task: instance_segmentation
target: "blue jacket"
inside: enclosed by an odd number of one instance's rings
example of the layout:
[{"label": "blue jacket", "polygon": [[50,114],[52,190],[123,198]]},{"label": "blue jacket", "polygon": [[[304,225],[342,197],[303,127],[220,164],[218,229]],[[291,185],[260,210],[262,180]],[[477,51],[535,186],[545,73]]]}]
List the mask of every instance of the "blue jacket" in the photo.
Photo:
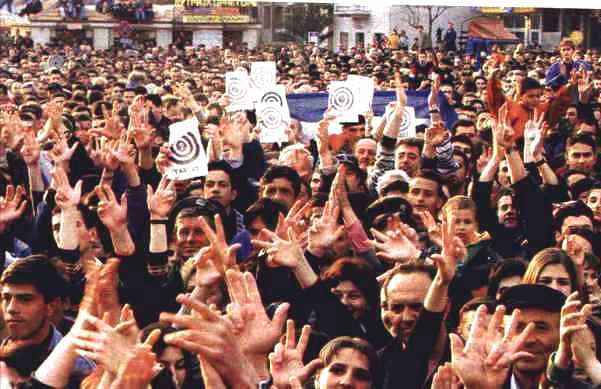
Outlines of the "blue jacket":
[{"label": "blue jacket", "polygon": [[568,77],[560,72],[560,64],[563,62],[556,62],[550,66],[546,73],[545,80],[546,85],[551,87],[555,90],[564,85],[568,82],[568,79],[571,72],[574,69],[578,70],[582,64],[586,71],[590,70],[590,66],[587,62],[581,61],[576,61],[574,62],[565,64]]}]

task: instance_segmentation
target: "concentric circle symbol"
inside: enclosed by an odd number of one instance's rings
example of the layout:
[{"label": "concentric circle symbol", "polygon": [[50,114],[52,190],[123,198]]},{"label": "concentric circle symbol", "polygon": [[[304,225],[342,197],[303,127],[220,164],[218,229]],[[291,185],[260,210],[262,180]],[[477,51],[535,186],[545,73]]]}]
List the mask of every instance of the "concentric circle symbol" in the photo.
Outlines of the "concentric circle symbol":
[{"label": "concentric circle symbol", "polygon": [[199,156],[200,152],[200,146],[196,138],[193,133],[189,132],[185,134],[172,145],[170,147],[170,151],[171,151],[169,159],[174,163],[180,165],[189,163],[195,160]]},{"label": "concentric circle symbol", "polygon": [[275,82],[272,76],[269,72],[265,71],[256,71],[252,73],[251,77],[253,84],[257,89],[261,89],[266,88],[274,84]]},{"label": "concentric circle symbol", "polygon": [[282,106],[284,105],[281,97],[278,93],[274,92],[266,92],[261,98],[261,103],[277,103],[278,105]]},{"label": "concentric circle symbol", "polygon": [[400,131],[404,131],[404,130],[408,129],[411,123],[411,116],[408,110],[405,108],[403,112],[403,114],[400,125]]},{"label": "concentric circle symbol", "polygon": [[234,77],[229,80],[227,94],[231,99],[236,101],[244,99],[248,92],[248,86],[241,80]]},{"label": "concentric circle symbol", "polygon": [[329,97],[329,105],[335,110],[340,112],[349,110],[353,107],[354,101],[354,96],[352,90],[347,87],[342,86],[336,89]]},{"label": "concentric circle symbol", "polygon": [[261,121],[265,129],[270,130],[278,129],[282,127],[283,122],[283,118],[280,110],[276,107],[265,107],[261,112]]}]

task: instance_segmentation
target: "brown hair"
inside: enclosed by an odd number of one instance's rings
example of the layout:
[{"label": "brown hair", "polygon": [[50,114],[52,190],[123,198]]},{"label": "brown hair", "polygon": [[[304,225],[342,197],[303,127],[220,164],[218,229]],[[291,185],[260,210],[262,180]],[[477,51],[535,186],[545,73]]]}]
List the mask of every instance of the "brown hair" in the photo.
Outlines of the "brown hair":
[{"label": "brown hair", "polygon": [[455,210],[470,210],[474,212],[474,215],[476,215],[477,207],[476,203],[470,198],[466,196],[461,195],[457,195],[450,198],[445,204],[442,209],[442,213],[443,217],[447,218],[450,211]]},{"label": "brown hair", "polygon": [[350,349],[355,350],[367,357],[369,364],[369,369],[372,385],[376,380],[378,376],[378,358],[375,350],[370,343],[363,339],[344,336],[342,337],[338,337],[328,342],[321,350],[319,354],[319,358],[323,363],[324,367],[328,366],[339,351],[346,349]]},{"label": "brown hair", "polygon": [[563,265],[569,275],[572,286],[572,291],[578,290],[578,280],[575,266],[571,259],[563,250],[556,248],[545,248],[537,253],[532,259],[527,268],[522,280],[523,283],[528,284],[537,284],[542,272],[547,265],[559,264]]}]

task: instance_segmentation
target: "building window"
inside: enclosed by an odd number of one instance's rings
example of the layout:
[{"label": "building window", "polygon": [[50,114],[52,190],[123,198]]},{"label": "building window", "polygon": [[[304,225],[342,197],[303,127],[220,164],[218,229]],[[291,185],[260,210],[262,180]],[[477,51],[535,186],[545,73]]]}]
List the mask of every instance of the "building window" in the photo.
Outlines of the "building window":
[{"label": "building window", "polygon": [[357,32],[355,35],[355,47],[364,47],[365,45],[365,34],[362,32]]},{"label": "building window", "polygon": [[531,43],[535,43],[539,44],[540,42],[539,32],[537,31],[532,31],[531,34]]},{"label": "building window", "polygon": [[524,28],[525,26],[525,16],[521,15],[506,15],[503,17],[504,21],[505,27],[510,28]]},{"label": "building window", "polygon": [[533,29],[537,30],[540,29],[541,21],[541,15],[532,15],[530,16],[531,24],[530,28]]},{"label": "building window", "polygon": [[549,8],[544,10],[543,19],[543,32],[559,32],[560,16],[560,9]]},{"label": "building window", "polygon": [[340,32],[340,39],[339,44],[341,49],[347,49],[348,47],[349,36],[348,32]]}]

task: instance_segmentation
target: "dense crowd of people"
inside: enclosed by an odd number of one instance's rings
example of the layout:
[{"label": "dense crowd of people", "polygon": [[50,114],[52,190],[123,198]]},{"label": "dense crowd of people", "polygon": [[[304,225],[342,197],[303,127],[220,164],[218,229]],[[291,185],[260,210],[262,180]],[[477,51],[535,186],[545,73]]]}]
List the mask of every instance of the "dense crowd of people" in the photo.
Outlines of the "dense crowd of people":
[{"label": "dense crowd of people", "polygon": [[[3,387],[62,388],[361,388],[394,389],[593,388],[601,386],[601,365],[597,353],[601,332],[600,289],[601,169],[598,161],[601,118],[601,61],[598,51],[581,49],[565,38],[555,53],[534,53],[522,47],[500,48],[479,59],[439,48],[414,51],[384,47],[353,48],[332,52],[314,45],[231,49],[195,47],[97,51],[89,47],[26,47],[21,41],[0,46],[0,256],[1,274],[0,380]],[[326,111],[313,137],[298,120],[291,121],[284,144],[261,144],[254,111],[230,112],[224,72],[249,68],[254,61],[276,61],[278,84],[285,85],[288,94],[326,91],[329,84],[355,74],[372,77],[377,90],[397,91],[388,116],[377,122],[370,111],[359,115],[357,121],[342,123],[342,132],[330,134],[331,111]],[[196,116],[209,161],[206,177],[172,181],[165,173],[174,155],[168,144],[170,125]],[[429,90],[429,122],[410,139],[398,136],[409,89]]]}]

